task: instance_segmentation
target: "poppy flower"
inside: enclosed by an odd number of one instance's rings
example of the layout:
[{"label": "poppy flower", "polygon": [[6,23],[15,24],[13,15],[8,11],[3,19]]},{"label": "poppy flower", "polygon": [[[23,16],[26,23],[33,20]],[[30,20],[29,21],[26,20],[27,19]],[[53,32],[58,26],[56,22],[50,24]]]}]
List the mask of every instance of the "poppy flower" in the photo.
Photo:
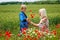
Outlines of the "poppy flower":
[{"label": "poppy flower", "polygon": [[35,14],[30,14],[30,17],[33,18],[35,17]]},{"label": "poppy flower", "polygon": [[47,28],[46,33],[49,33],[49,30]]},{"label": "poppy flower", "polygon": [[24,32],[23,30],[22,34],[26,34],[25,30]]},{"label": "poppy flower", "polygon": [[33,40],[38,40],[38,39],[34,37]]},{"label": "poppy flower", "polygon": [[32,12],[32,10],[29,10],[29,12]]},{"label": "poppy flower", "polygon": [[27,30],[27,28],[22,28],[25,30]]},{"label": "poppy flower", "polygon": [[10,40],[9,39],[11,36],[11,32],[7,31],[5,32],[6,40]]},{"label": "poppy flower", "polygon": [[38,33],[38,30],[36,28],[35,33]]},{"label": "poppy flower", "polygon": [[60,28],[60,24],[58,24],[57,23],[56,28]]},{"label": "poppy flower", "polygon": [[27,30],[27,28],[22,28],[22,32]]},{"label": "poppy flower", "polygon": [[54,30],[51,32],[55,35],[58,33],[56,32],[58,31]]},{"label": "poppy flower", "polygon": [[30,38],[30,35],[27,35],[27,38]]},{"label": "poppy flower", "polygon": [[39,33],[37,34],[39,39],[41,37],[41,33],[37,32]]},{"label": "poppy flower", "polygon": [[2,36],[1,32],[0,34],[0,38]]},{"label": "poppy flower", "polygon": [[27,28],[22,28],[22,34],[26,34],[26,32]]},{"label": "poppy flower", "polygon": [[22,30],[22,34],[26,34],[26,33],[25,29],[23,32]]},{"label": "poppy flower", "polygon": [[16,35],[19,36],[20,36],[20,34]]},{"label": "poppy flower", "polygon": [[5,36],[6,36],[10,38],[11,36],[11,32],[7,31],[5,32]]},{"label": "poppy flower", "polygon": [[25,38],[24,36],[23,40],[27,40],[26,36]]}]

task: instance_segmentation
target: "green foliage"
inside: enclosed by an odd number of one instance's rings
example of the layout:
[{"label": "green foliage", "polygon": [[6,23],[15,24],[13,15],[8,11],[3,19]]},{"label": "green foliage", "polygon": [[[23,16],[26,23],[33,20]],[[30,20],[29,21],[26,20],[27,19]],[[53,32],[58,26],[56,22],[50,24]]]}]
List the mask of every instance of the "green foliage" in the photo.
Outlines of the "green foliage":
[{"label": "green foliage", "polygon": [[[19,18],[20,6],[21,5],[0,5],[0,30],[1,30],[5,31],[9,29],[9,31],[10,29],[13,33],[17,31],[18,33],[19,29],[19,22],[20,24]],[[45,4],[41,5],[43,4],[35,5],[36,4],[32,5],[27,5],[27,9],[26,13],[29,18],[29,15],[32,14],[28,11],[31,10],[32,10],[33,13],[36,14],[34,19],[32,19],[30,20],[36,23],[39,23],[40,19],[38,12],[39,9],[42,8],[46,8],[47,12],[48,18],[50,22],[49,21],[50,25],[56,24],[55,25],[59,23],[60,23],[60,4],[55,5],[57,4],[50,5],[52,4],[47,5],[49,4]],[[30,27],[31,27],[31,26],[30,25]],[[12,31],[12,29],[13,29],[13,30]]]}]

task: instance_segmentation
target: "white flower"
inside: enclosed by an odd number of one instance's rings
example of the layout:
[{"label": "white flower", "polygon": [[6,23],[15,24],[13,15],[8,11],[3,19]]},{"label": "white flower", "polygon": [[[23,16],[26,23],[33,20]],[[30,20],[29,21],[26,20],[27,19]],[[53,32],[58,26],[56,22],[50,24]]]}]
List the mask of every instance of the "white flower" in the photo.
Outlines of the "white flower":
[{"label": "white flower", "polygon": [[52,38],[52,36],[49,37]]},{"label": "white flower", "polygon": [[50,35],[50,33],[47,34]]},{"label": "white flower", "polygon": [[35,32],[31,32],[34,34],[35,34]]}]

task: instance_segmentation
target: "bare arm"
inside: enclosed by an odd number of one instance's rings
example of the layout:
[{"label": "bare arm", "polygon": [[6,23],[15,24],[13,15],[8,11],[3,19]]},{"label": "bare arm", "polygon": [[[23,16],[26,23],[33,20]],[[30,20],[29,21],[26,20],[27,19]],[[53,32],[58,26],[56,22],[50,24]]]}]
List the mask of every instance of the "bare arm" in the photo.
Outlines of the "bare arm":
[{"label": "bare arm", "polygon": [[37,24],[32,22],[30,23],[37,27],[40,25]]},{"label": "bare arm", "polygon": [[45,18],[41,19],[39,23],[39,24],[43,23],[47,21],[47,20],[46,16]]}]

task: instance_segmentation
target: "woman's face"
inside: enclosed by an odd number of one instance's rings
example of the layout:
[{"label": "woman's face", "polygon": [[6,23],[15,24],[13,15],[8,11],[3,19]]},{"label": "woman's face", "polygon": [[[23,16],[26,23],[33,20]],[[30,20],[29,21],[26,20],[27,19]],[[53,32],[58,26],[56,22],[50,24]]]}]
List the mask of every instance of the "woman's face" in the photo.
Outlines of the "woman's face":
[{"label": "woman's face", "polygon": [[23,8],[24,12],[26,11],[26,8]]}]

